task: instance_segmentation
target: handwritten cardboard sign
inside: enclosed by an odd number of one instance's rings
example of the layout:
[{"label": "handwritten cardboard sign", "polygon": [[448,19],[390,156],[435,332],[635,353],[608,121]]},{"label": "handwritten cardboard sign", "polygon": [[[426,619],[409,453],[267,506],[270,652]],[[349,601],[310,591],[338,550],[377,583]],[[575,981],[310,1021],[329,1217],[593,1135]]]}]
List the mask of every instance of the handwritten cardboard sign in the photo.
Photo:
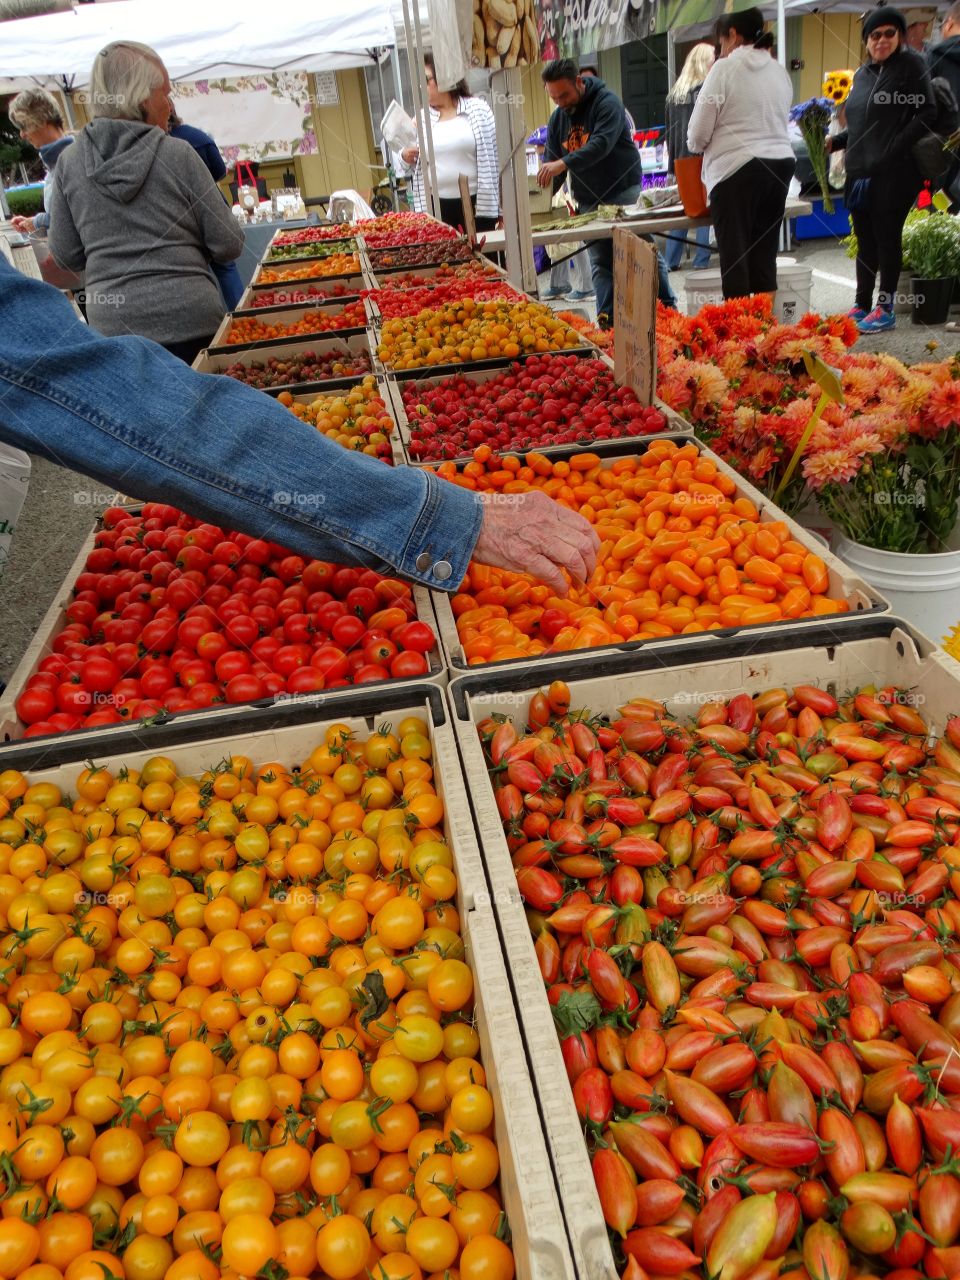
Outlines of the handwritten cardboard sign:
[{"label": "handwritten cardboard sign", "polygon": [[613,235],[614,296],[615,333],[614,350],[615,377],[617,382],[631,387],[643,404],[650,405],[654,397],[656,370],[655,319],[658,281],[656,251],[652,244],[628,230],[614,228]]}]

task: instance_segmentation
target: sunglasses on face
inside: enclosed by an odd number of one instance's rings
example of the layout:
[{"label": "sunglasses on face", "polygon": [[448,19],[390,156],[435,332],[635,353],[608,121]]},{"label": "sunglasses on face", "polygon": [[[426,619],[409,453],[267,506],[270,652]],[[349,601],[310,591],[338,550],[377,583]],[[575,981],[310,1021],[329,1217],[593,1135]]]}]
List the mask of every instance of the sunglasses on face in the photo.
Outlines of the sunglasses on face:
[{"label": "sunglasses on face", "polygon": [[889,28],[873,30],[868,36],[868,40],[893,40],[898,34],[897,29]]}]

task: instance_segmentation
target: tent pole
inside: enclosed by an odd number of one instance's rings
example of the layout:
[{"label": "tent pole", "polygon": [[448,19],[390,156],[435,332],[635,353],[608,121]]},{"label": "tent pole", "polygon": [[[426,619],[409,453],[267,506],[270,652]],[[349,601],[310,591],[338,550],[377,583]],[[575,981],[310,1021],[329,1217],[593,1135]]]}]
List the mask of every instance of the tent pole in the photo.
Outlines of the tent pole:
[{"label": "tent pole", "polygon": [[425,94],[424,69],[418,6],[420,0],[413,0],[416,36],[410,14],[411,0],[403,0],[404,28],[413,103],[414,117],[418,133],[425,201],[429,212],[439,219],[439,200],[435,193],[435,170],[428,100]]},{"label": "tent pole", "polygon": [[491,72],[491,85],[499,161],[507,272],[513,283],[529,294],[536,291],[536,274],[534,266],[526,157],[526,131],[523,114],[524,99],[520,70],[516,67]]},{"label": "tent pole", "polygon": [[667,61],[668,83],[671,87],[675,82],[677,77],[676,56],[676,36],[674,30],[670,29],[667,34],[668,38],[667,51]]},{"label": "tent pole", "polygon": [[777,0],[777,55],[779,63],[786,69],[787,65],[787,48],[785,0]]},{"label": "tent pole", "polygon": [[401,71],[398,53],[395,45],[391,47],[390,53],[391,67],[394,81],[395,91],[395,97],[398,103],[406,109],[406,103],[404,103]]},{"label": "tent pole", "polygon": [[64,77],[60,86],[62,99],[64,103],[68,126],[72,130],[76,130],[76,117],[70,95],[70,88],[68,87],[66,77]]}]

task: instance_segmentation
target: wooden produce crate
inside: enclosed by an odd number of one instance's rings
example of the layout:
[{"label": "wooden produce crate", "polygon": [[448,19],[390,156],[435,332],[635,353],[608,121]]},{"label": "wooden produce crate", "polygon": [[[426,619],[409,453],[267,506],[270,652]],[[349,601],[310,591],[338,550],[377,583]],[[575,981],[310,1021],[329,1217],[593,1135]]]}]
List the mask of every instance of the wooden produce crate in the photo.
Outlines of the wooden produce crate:
[{"label": "wooden produce crate", "polygon": [[495,714],[513,721],[522,735],[531,695],[557,677],[569,682],[572,708],[610,716],[632,698],[645,697],[664,702],[679,718],[695,717],[700,705],[744,692],[754,695],[767,688],[810,683],[840,696],[862,684],[904,687],[934,731],[941,731],[947,717],[960,711],[960,665],[899,619],[887,616],[857,617],[848,627],[832,624],[753,639],[745,635],[724,638],[708,653],[693,642],[658,653],[656,667],[638,671],[632,654],[586,651],[546,670],[540,660],[506,669],[482,668],[453,680],[447,690],[469,792],[530,1064],[580,1280],[618,1280],[587,1152],[531,936],[476,727],[483,718]]}]

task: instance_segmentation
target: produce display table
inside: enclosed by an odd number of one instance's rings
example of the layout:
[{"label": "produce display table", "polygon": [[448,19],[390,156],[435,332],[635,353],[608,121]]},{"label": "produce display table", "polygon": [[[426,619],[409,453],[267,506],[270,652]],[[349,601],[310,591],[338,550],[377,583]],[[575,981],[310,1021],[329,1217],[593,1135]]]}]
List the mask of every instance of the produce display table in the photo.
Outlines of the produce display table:
[{"label": "produce display table", "polygon": [[[541,230],[534,227],[531,234],[533,246],[542,246],[610,239],[616,226],[641,235],[677,233],[712,224],[709,217],[691,218],[681,212],[659,214],[652,210],[647,216],[614,221],[598,221],[575,225],[569,229],[561,228]],[[809,201],[788,198],[784,214],[784,221],[810,214],[812,207]],[[484,233],[484,252],[492,253],[502,250],[505,245],[505,232],[500,229]]]},{"label": "produce display table", "polygon": [[[88,1277],[113,1261],[141,1280],[216,1280],[222,1274],[492,1280],[845,1280],[847,1275],[949,1280],[960,1272],[960,1187],[949,1158],[960,1146],[960,666],[890,611],[887,600],[694,435],[685,417],[616,383],[604,337],[514,291],[504,273],[432,223],[393,215],[348,231],[349,255],[287,225],[251,227],[274,283],[253,283],[194,368],[254,385],[340,446],[368,452],[372,466],[420,466],[505,504],[536,488],[589,515],[602,542],[597,573],[559,599],[545,584],[472,563],[455,596],[291,554],[267,541],[202,523],[160,502],[104,510],[0,701],[0,841],[6,969],[0,976],[1,1148],[9,1162],[11,1212],[0,1219],[0,1274],[31,1274],[65,1232]],[[533,233],[538,245],[609,238],[612,224]],[[636,234],[681,232],[709,221],[668,214],[628,224]]]}]

